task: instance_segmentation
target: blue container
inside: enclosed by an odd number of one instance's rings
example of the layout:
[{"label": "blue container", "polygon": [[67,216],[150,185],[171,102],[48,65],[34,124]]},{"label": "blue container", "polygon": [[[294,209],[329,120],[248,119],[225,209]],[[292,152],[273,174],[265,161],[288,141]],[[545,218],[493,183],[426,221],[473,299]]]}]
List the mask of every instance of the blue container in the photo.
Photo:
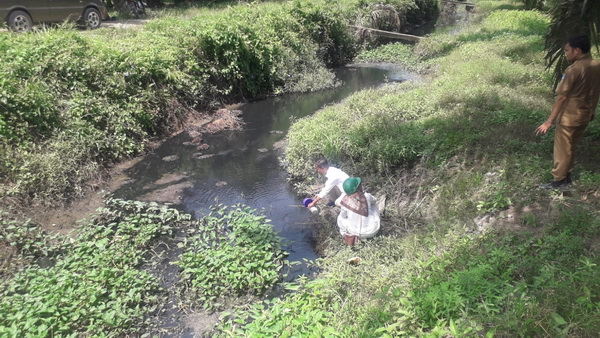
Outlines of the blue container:
[{"label": "blue container", "polygon": [[313,202],[313,199],[309,198],[305,198],[303,201],[304,206],[307,207],[308,207],[309,204]]}]

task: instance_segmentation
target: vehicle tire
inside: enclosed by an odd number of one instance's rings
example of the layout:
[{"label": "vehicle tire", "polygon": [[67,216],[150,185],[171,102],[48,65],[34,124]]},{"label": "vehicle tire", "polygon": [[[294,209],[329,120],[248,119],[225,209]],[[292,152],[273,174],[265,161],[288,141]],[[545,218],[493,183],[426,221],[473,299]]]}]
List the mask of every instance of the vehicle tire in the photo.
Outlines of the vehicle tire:
[{"label": "vehicle tire", "polygon": [[102,20],[100,13],[96,8],[87,8],[84,12],[83,20],[87,28],[91,29],[95,29],[100,27],[101,26]]},{"label": "vehicle tire", "polygon": [[27,13],[23,11],[19,10],[15,10],[9,14],[8,19],[8,25],[11,30],[15,32],[23,33],[31,30],[33,23],[31,16]]}]

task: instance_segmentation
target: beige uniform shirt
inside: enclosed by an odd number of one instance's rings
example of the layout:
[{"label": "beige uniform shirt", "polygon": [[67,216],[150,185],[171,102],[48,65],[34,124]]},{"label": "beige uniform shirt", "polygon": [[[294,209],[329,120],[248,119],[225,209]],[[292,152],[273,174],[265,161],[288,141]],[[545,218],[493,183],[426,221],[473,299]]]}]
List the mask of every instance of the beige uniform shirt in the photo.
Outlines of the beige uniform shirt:
[{"label": "beige uniform shirt", "polygon": [[567,97],[563,110],[560,114],[558,120],[559,124],[570,127],[585,126],[590,122],[591,116],[595,110],[600,96],[600,62],[592,59],[589,55],[585,55],[573,63],[567,68],[557,89],[556,93]]}]

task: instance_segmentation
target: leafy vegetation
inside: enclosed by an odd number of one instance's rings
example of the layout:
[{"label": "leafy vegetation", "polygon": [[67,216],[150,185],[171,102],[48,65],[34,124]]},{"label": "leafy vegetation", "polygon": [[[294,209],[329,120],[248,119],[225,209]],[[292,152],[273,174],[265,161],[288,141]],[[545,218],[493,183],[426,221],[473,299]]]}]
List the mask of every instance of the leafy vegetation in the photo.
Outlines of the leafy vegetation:
[{"label": "leafy vegetation", "polygon": [[[312,91],[335,85],[334,74],[326,68],[345,64],[355,56],[358,45],[347,25],[360,11],[368,11],[370,2],[356,1],[307,1],[280,3],[241,4],[217,10],[191,11],[188,16],[165,14],[138,29],[103,29],[90,32],[78,32],[68,25],[31,34],[17,35],[7,32],[0,34],[0,123],[0,174],[2,178],[0,196],[4,203],[27,204],[34,201],[47,204],[65,202],[85,191],[86,183],[99,177],[103,168],[119,159],[141,153],[150,138],[178,130],[194,106],[209,110],[224,101],[240,100],[293,91]],[[433,0],[419,1],[416,8],[413,0],[392,2],[405,8],[402,13],[417,11],[426,4],[435,8]]]},{"label": "leafy vegetation", "polygon": [[21,271],[4,275],[2,298],[0,305],[0,334],[12,336],[113,335],[138,333],[153,327],[152,319],[169,293],[160,286],[161,276],[155,276],[153,259],[164,261],[164,257],[152,255],[161,243],[160,238],[170,240],[175,229],[185,229],[189,236],[178,245],[185,248],[176,264],[182,268],[179,292],[171,291],[187,306],[201,305],[208,309],[218,309],[219,302],[236,300],[241,295],[261,295],[281,279],[285,253],[281,249],[280,240],[267,219],[249,207],[238,205],[229,208],[221,205],[213,206],[213,211],[198,221],[192,221],[190,216],[167,206],[109,198],[91,221],[82,223],[75,238],[71,239],[55,235],[51,236],[29,221],[19,224],[18,219],[9,219],[6,213],[2,214],[0,245],[10,245],[17,248],[17,253],[31,262]]},{"label": "leafy vegetation", "polygon": [[[590,38],[593,45],[600,46],[600,5],[598,2],[581,0],[557,0],[552,2],[549,12],[552,18],[552,22],[546,37],[546,48],[547,52],[546,57],[549,68],[554,65],[553,80],[554,87],[557,86],[568,63],[563,53],[564,45],[568,38],[580,35],[586,35]],[[597,46],[596,51],[600,51]]]},{"label": "leafy vegetation", "polygon": [[414,58],[412,58],[412,47],[409,45],[401,43],[394,43],[390,44],[387,44],[375,49],[367,50],[362,51],[358,56],[357,54],[356,62],[371,63],[392,63],[408,70],[417,71],[418,61]]},{"label": "leafy vegetation", "polygon": [[218,301],[226,296],[238,296],[246,294],[254,294],[261,295],[281,279],[280,271],[283,266],[285,253],[281,249],[280,239],[264,215],[257,215],[256,210],[240,205],[229,207],[217,204],[210,213],[202,218],[193,236],[189,236],[184,244],[186,248],[177,264],[182,270],[182,282],[187,285],[185,289],[186,297],[193,303],[200,302],[205,308],[212,309],[220,305]]},{"label": "leafy vegetation", "polygon": [[[109,198],[94,220],[82,225],[76,238],[64,243],[56,243],[55,248],[58,253],[29,266],[4,283],[0,307],[0,334],[12,336],[48,336],[82,334],[116,334],[136,331],[161,300],[161,290],[155,277],[139,268],[147,258],[153,242],[159,235],[170,235],[175,226],[182,227],[191,217],[174,210],[151,203],[132,202]],[[21,253],[28,253],[30,249],[26,246],[20,246]],[[49,245],[39,239],[33,246]],[[16,225],[8,225],[3,231],[9,231]],[[19,247],[19,240],[13,243]]]},{"label": "leafy vegetation", "polygon": [[30,219],[23,222],[18,219],[12,217],[6,212],[0,210],[0,241],[16,249],[24,259],[34,259],[51,256],[62,249],[58,243],[60,240],[58,235],[50,235],[40,229],[37,225],[32,223]]},{"label": "leafy vegetation", "polygon": [[[315,281],[299,281],[296,293],[226,316],[218,331],[224,336],[247,335],[267,335],[277,329],[289,337],[307,332],[316,335],[373,337],[424,336],[591,336],[600,329],[597,296],[600,292],[597,241],[600,237],[597,201],[591,196],[598,196],[597,161],[584,155],[598,146],[597,125],[591,125],[581,145],[582,160],[576,166],[577,185],[568,193],[541,191],[533,187],[550,178],[552,141],[549,137],[534,138],[535,127],[546,118],[552,103],[551,74],[544,72],[544,37],[551,18],[541,12],[520,10],[512,4],[501,1],[479,1],[476,6],[488,12],[455,35],[434,34],[412,47],[390,45],[360,54],[358,59],[412,64],[428,78],[414,83],[393,84],[357,93],[340,104],[329,106],[310,117],[297,121],[289,134],[285,160],[294,178],[313,180],[312,160],[324,155],[348,171],[365,178],[367,190],[388,196],[382,236],[355,248],[346,248],[340,240],[332,240],[319,266],[322,270]],[[362,258],[357,266],[346,262],[353,255]],[[330,237],[338,236],[331,226]]]},{"label": "leafy vegetation", "polygon": [[[222,315],[222,323],[212,334],[219,336],[351,336],[368,337],[425,336],[594,336],[600,329],[598,296],[600,292],[598,198],[600,186],[598,161],[590,158],[599,144],[600,128],[591,124],[581,144],[582,159],[573,174],[577,184],[568,192],[549,192],[532,188],[550,177],[551,137],[534,138],[533,129],[546,117],[552,103],[551,74],[544,72],[544,35],[552,18],[537,11],[523,11],[506,1],[479,1],[476,6],[484,15],[455,35],[434,34],[413,47],[394,44],[358,56],[363,60],[390,61],[409,66],[427,76],[422,80],[363,91],[296,123],[288,137],[286,160],[293,177],[313,180],[312,159],[325,155],[349,172],[363,177],[368,191],[388,196],[381,236],[350,249],[342,243],[332,221],[321,228],[328,233],[323,257],[316,262],[320,270],[314,281],[304,278],[284,286],[292,292],[258,304],[242,305]],[[263,293],[277,282],[284,255],[267,220],[251,208],[218,206],[197,225],[172,209],[112,199],[97,221],[86,223],[71,244],[49,239],[31,225],[3,215],[0,244],[11,245],[28,258],[51,257],[51,265],[34,264],[6,282],[0,307],[0,332],[14,335],[135,334],[164,294],[153,276],[139,269],[156,236],[192,225],[179,264],[189,300],[210,309],[219,309],[223,297]],[[190,27],[167,15],[144,30],[123,33],[147,41],[149,34],[163,40],[154,46],[112,43],[110,48],[131,48],[134,65],[123,61],[122,76],[153,90],[129,102],[129,107],[142,107],[149,102],[167,102],[173,92],[181,102],[195,99],[198,92],[231,95],[290,90],[299,78],[282,84],[271,81],[281,68],[261,68],[262,61],[297,66],[299,70],[335,62],[347,51],[324,48],[337,39],[315,39],[308,47],[291,32],[289,44],[274,43],[254,54],[247,50],[238,55],[220,47],[226,42],[237,48],[246,46],[238,36],[261,36],[214,15],[203,17],[224,30],[196,21]],[[122,116],[125,126],[112,126],[100,106],[121,103],[111,99],[116,93],[95,84],[110,94],[100,101],[89,101],[84,94],[74,101],[63,98],[61,109],[51,110],[44,105],[20,124],[34,131],[24,134],[21,146],[36,156],[37,139],[52,140],[61,133],[70,138],[63,116],[73,102],[81,105],[73,112],[91,125],[84,135],[94,135],[95,128],[127,128],[158,134],[156,113]],[[294,2],[302,11],[306,36],[317,33],[312,18],[333,32],[340,27],[307,2]],[[250,22],[262,20],[246,7],[231,12]],[[88,37],[73,36],[98,46],[109,33],[95,32]],[[190,61],[202,52],[211,57],[207,70]],[[31,88],[28,98],[50,102],[60,96],[40,94]],[[313,52],[320,59],[312,65],[292,62]],[[10,170],[20,167],[19,156],[5,155]],[[267,24],[266,37],[285,35]],[[277,7],[264,6],[265,12],[286,17]],[[195,47],[182,54],[169,44]],[[32,87],[53,86],[52,82],[30,81]],[[33,167],[43,167],[44,159],[26,161]],[[292,58],[268,58],[277,50]],[[357,264],[347,263],[352,256],[361,257]],[[257,76],[252,84],[246,83],[247,76]],[[158,63],[152,56],[158,53],[164,58]],[[67,143],[60,149],[77,149]],[[118,117],[119,108],[108,113]],[[86,115],[88,107],[97,114]],[[23,68],[34,73],[40,68]]]}]

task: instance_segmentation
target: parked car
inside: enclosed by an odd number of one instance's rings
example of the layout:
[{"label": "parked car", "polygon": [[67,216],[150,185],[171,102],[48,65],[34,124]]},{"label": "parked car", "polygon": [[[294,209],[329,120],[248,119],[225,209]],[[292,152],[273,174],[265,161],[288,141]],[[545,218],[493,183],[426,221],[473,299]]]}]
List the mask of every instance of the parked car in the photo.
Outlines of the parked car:
[{"label": "parked car", "polygon": [[32,26],[37,23],[44,23],[59,22],[67,20],[79,22],[91,29],[97,28],[101,25],[102,21],[109,18],[107,9],[102,0],[0,0],[0,18],[4,19],[11,30],[18,32],[25,32],[31,30]]}]

